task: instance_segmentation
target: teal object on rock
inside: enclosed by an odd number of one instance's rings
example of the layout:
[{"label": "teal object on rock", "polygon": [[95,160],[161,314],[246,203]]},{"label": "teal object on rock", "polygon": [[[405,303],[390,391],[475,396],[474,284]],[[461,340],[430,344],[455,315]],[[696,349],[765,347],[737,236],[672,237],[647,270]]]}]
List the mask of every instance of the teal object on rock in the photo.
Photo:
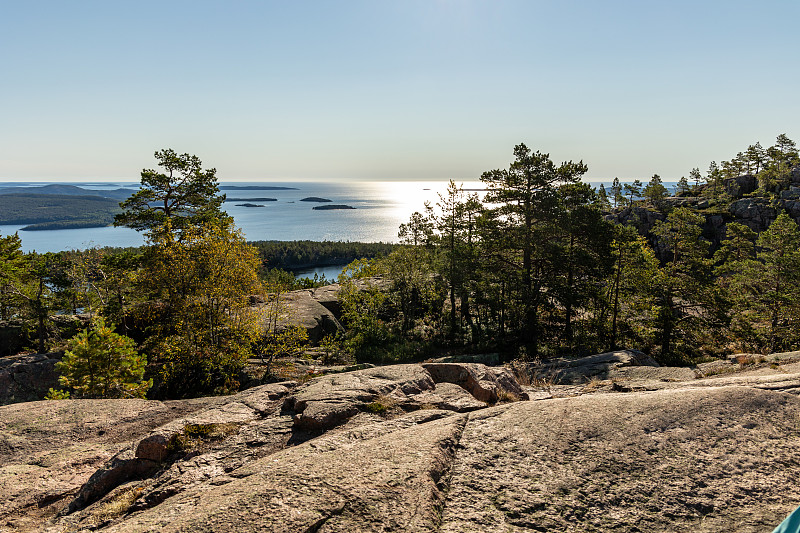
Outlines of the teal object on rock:
[{"label": "teal object on rock", "polygon": [[778,527],[773,530],[773,533],[800,533],[800,507],[796,508]]}]

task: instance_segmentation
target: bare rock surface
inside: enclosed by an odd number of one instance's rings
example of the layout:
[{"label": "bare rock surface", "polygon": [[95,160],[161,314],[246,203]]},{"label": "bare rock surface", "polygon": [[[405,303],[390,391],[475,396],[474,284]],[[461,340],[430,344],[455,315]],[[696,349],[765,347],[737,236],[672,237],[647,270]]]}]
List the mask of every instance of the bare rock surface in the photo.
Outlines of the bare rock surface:
[{"label": "bare rock surface", "polygon": [[144,434],[160,424],[203,408],[217,399],[164,402],[141,400],[99,400],[43,401],[16,404],[0,407],[0,498],[4,503],[0,513],[0,532],[5,527],[26,530],[25,524],[35,523],[55,510],[44,508],[51,503],[69,501],[95,472],[127,443],[131,436]]},{"label": "bare rock surface", "polygon": [[479,400],[462,387],[458,385],[450,383],[437,383],[432,391],[425,391],[419,394],[414,395],[410,398],[415,402],[421,405],[429,405],[440,409],[444,409],[461,413],[486,408],[488,403]]},{"label": "bare rock surface", "polygon": [[[290,382],[260,386],[232,396],[173,402],[134,400],[81,400],[19,404],[0,408],[0,493],[6,504],[0,512],[0,532],[13,531],[219,531],[334,532],[375,531],[508,532],[519,531],[768,531],[800,503],[800,460],[794,452],[799,444],[800,399],[774,385],[800,379],[800,362],[788,355],[773,365],[698,380],[675,369],[651,366],[635,352],[603,354],[588,360],[618,377],[584,383],[522,388],[508,370],[469,363],[441,363],[379,367],[320,377],[304,384]],[[521,396],[527,391],[533,401],[490,404]],[[643,383],[656,389],[615,388],[619,384]]]},{"label": "bare rock surface", "polygon": [[594,379],[604,380],[614,378],[621,368],[638,366],[659,367],[658,363],[644,353],[633,350],[620,350],[579,358],[555,358],[546,360],[539,364],[531,366],[530,371],[540,379],[558,384],[581,384]]},{"label": "bare rock surface", "polygon": [[374,401],[380,396],[390,397],[396,401],[406,400],[409,395],[414,395],[434,388],[435,382],[429,373],[419,365],[396,365],[387,367],[379,367],[353,372],[330,375],[319,378],[300,391],[294,396],[290,407],[295,412],[295,424],[299,427],[307,429],[326,429],[337,425],[356,414],[368,404]]},{"label": "bare rock surface", "polygon": [[800,459],[794,451],[800,442],[797,426],[800,400],[784,394],[734,387],[699,390],[689,389],[630,394],[607,394],[513,404],[472,413],[461,438],[443,514],[442,532],[589,531],[708,531],[770,531],[800,502],[800,488],[795,481],[800,473]]},{"label": "bare rock surface", "polygon": [[309,444],[287,449],[231,472],[227,483],[198,487],[166,501],[158,507],[134,516],[107,531],[131,532],[152,531],[272,531],[276,532],[436,531],[446,476],[466,419],[464,415],[431,421],[370,438],[361,438],[330,450],[316,449]]}]

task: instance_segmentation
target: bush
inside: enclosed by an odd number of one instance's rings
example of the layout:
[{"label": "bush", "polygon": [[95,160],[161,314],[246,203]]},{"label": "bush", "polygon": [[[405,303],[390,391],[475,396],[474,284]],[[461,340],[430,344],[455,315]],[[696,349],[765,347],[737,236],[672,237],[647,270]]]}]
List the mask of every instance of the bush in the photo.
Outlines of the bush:
[{"label": "bush", "polygon": [[231,394],[239,390],[241,374],[251,353],[248,346],[240,343],[230,342],[219,345],[195,342],[180,336],[171,336],[158,343],[154,351],[157,359],[160,363],[159,381],[156,396],[160,398],[187,398],[208,395],[218,395]]}]

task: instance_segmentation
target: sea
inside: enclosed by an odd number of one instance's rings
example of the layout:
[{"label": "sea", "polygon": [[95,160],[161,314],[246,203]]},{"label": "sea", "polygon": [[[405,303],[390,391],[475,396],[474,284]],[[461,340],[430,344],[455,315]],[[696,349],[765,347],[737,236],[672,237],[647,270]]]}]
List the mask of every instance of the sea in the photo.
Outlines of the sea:
[{"label": "sea", "polygon": [[[226,181],[219,184],[229,200],[224,203],[223,209],[234,218],[235,223],[249,241],[271,240],[284,241],[298,240],[372,242],[397,242],[399,225],[407,221],[415,211],[424,212],[426,202],[435,207],[448,185],[449,181],[301,182],[244,182]],[[51,252],[98,247],[127,247],[144,245],[145,241],[142,234],[131,229],[119,227],[24,231],[21,225],[0,225],[0,236],[17,232],[21,239],[23,251]],[[49,181],[51,182],[0,183],[0,187],[15,185],[39,186],[53,183],[75,185],[89,189],[100,190],[127,188],[133,193],[139,188],[139,183],[118,181],[88,182]],[[330,204],[346,204],[355,209],[314,210],[313,207],[326,204],[300,201],[308,197],[318,197],[331,200]],[[466,192],[475,192],[480,196],[484,186],[480,181],[456,181]],[[276,201],[260,201],[256,198],[274,198]],[[244,203],[254,204],[259,207],[244,207]],[[591,186],[599,186],[600,182],[591,181]],[[285,187],[270,191],[268,187]],[[611,180],[604,182],[608,189]]]},{"label": "sea", "polygon": [[[223,209],[234,218],[235,223],[249,241],[272,240],[284,241],[299,240],[371,242],[397,242],[399,225],[407,221],[415,211],[424,212],[426,201],[435,206],[439,199],[439,194],[446,191],[448,181],[385,181],[377,182],[220,182],[221,190],[230,199],[223,204]],[[144,245],[143,234],[127,228],[113,227],[28,231],[22,230],[22,225],[0,225],[0,236],[17,232],[21,239],[23,251],[51,252],[98,247],[127,247]],[[89,189],[102,190],[129,188],[132,194],[139,188],[138,182],[52,182],[29,182],[24,185],[39,186],[53,183],[75,185]],[[327,204],[301,201],[309,196],[331,200],[328,204],[345,204],[355,209],[314,210],[313,207]],[[482,183],[476,182],[457,182],[466,189],[482,189]],[[274,198],[276,201],[260,201],[256,198]],[[259,207],[246,207],[238,204],[254,204]],[[269,191],[268,187],[286,187]],[[0,187],[13,185],[9,183],[0,183]]]}]

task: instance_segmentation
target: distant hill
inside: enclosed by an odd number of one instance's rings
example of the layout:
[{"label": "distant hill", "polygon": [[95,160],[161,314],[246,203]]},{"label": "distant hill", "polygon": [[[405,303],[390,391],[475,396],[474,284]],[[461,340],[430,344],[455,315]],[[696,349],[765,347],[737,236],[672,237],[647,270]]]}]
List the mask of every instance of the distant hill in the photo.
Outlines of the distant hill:
[{"label": "distant hill", "polygon": [[295,187],[273,186],[256,185],[248,186],[221,185],[219,188],[221,190],[299,190]]},{"label": "distant hill", "polygon": [[0,186],[0,195],[13,194],[20,194],[29,195],[34,194],[51,195],[74,196],[95,196],[120,200],[127,199],[135,190],[121,188],[109,190],[103,190],[89,189],[73,185],[51,184],[50,185],[25,187],[13,186],[8,187]]}]

